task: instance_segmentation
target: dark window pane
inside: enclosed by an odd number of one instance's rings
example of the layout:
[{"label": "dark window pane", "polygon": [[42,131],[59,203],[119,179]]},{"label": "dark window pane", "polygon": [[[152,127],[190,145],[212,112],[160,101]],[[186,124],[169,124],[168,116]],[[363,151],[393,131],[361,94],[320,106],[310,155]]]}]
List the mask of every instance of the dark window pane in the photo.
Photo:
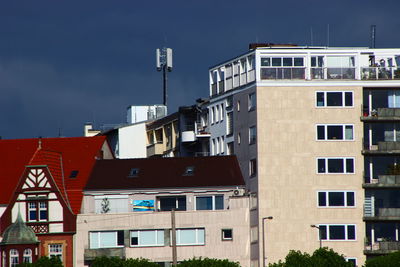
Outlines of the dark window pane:
[{"label": "dark window pane", "polygon": [[280,58],[272,58],[272,66],[282,66],[282,59]]},{"label": "dark window pane", "polygon": [[176,198],[178,199],[178,209],[176,210],[186,210],[186,197],[180,197]]},{"label": "dark window pane", "polygon": [[317,140],[325,140],[325,126],[317,126]]},{"label": "dark window pane", "polygon": [[318,92],[317,95],[317,106],[324,106],[324,93],[322,92]]},{"label": "dark window pane", "polygon": [[345,92],[345,106],[351,106],[353,105],[352,92]]},{"label": "dark window pane", "polygon": [[176,209],[176,198],[174,197],[170,198],[161,198],[160,201],[160,210],[163,211],[171,211],[172,209]]},{"label": "dark window pane", "polygon": [[293,66],[292,58],[283,58],[283,66]]},{"label": "dark window pane", "polygon": [[346,159],[346,173],[354,173],[354,159]]},{"label": "dark window pane", "polygon": [[344,193],[342,192],[329,192],[329,206],[344,206]]},{"label": "dark window pane", "polygon": [[223,196],[215,196],[215,209],[218,210],[222,210],[224,207],[224,201]]},{"label": "dark window pane", "polygon": [[229,239],[229,240],[233,238],[232,229],[224,229],[222,230],[223,232],[223,239]]},{"label": "dark window pane", "polygon": [[131,245],[138,245],[138,237],[132,237],[131,240]]},{"label": "dark window pane", "polygon": [[342,93],[340,92],[327,92],[327,106],[342,106]]},{"label": "dark window pane", "polygon": [[355,205],[354,198],[354,192],[348,192],[346,193],[347,195],[347,206],[353,206]]},{"label": "dark window pane", "polygon": [[344,172],[343,163],[343,159],[328,159],[328,173],[342,173]]},{"label": "dark window pane", "polygon": [[326,173],[325,166],[325,159],[318,159],[318,173]]},{"label": "dark window pane", "polygon": [[261,58],[261,66],[270,66],[271,65],[270,62],[270,58]]},{"label": "dark window pane", "polygon": [[350,240],[355,240],[355,226],[353,225],[348,225],[347,228],[347,232],[348,230],[347,235],[348,235],[347,239]]},{"label": "dark window pane", "polygon": [[123,246],[124,244],[124,231],[120,230],[121,231],[117,231],[117,245],[119,246]]},{"label": "dark window pane", "polygon": [[345,226],[343,225],[333,225],[329,226],[329,239],[332,240],[344,240],[345,238]]},{"label": "dark window pane", "polygon": [[326,193],[324,192],[319,192],[318,195],[318,205],[321,206],[326,206]]},{"label": "dark window pane", "polygon": [[29,216],[30,220],[37,220],[37,211],[35,210],[31,211],[33,210],[29,211]]},{"label": "dark window pane", "polygon": [[311,65],[312,67],[316,67],[316,57],[312,57],[311,60]]},{"label": "dark window pane", "polygon": [[199,210],[212,210],[212,197],[210,196],[206,197],[196,197],[196,209]]},{"label": "dark window pane", "polygon": [[350,265],[356,267],[357,266],[356,263],[356,259],[347,259],[347,261],[353,265]]},{"label": "dark window pane", "polygon": [[343,126],[327,126],[327,131],[328,139],[331,140],[342,140],[343,138]]},{"label": "dark window pane", "polygon": [[304,58],[294,58],[294,66],[304,66],[303,59]]},{"label": "dark window pane", "polygon": [[40,210],[40,220],[47,220],[48,216],[47,215],[47,210]]},{"label": "dark window pane", "polygon": [[327,238],[327,226],[323,225],[320,225],[319,228],[320,239],[322,240],[326,240]]}]

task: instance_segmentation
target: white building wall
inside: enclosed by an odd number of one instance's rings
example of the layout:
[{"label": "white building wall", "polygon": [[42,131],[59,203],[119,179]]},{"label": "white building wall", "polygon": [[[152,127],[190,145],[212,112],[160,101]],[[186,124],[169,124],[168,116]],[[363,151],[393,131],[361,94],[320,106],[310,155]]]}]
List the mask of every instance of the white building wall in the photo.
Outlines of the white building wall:
[{"label": "white building wall", "polygon": [[118,158],[122,159],[135,158],[145,158],[147,153],[146,146],[146,140],[147,140],[145,123],[138,123],[140,124],[135,124],[124,127],[118,129]]}]

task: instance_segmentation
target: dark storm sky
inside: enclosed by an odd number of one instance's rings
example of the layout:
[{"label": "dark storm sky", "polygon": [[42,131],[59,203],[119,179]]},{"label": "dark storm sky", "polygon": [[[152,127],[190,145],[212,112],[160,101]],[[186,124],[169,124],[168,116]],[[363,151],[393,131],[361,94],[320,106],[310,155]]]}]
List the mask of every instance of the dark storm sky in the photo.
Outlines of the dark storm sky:
[{"label": "dark storm sky", "polygon": [[3,139],[58,136],[60,129],[63,136],[81,136],[84,122],[94,122],[95,126],[124,122],[128,105],[158,104],[162,102],[162,75],[155,70],[155,49],[164,46],[174,48],[174,68],[169,77],[169,111],[174,113],[179,105],[191,105],[198,97],[206,97],[208,93],[208,67],[247,51],[250,42],[292,43],[310,46],[312,28],[314,45],[327,45],[327,24],[330,28],[330,46],[370,46],[370,24],[377,24],[376,47],[400,47],[400,0],[324,0],[236,1],[203,0],[197,1],[188,0],[152,1],[90,1],[40,1],[20,1],[0,0],[0,135]]}]

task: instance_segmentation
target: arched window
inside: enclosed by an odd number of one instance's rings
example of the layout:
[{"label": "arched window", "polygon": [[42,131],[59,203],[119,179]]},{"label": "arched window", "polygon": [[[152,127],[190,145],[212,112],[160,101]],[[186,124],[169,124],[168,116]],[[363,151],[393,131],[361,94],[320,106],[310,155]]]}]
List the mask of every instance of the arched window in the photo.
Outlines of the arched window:
[{"label": "arched window", "polygon": [[11,249],[9,253],[10,257],[9,266],[12,267],[16,267],[19,263],[19,255],[18,250],[14,249]]},{"label": "arched window", "polygon": [[30,249],[25,249],[23,255],[23,262],[26,263],[32,263],[32,250]]}]

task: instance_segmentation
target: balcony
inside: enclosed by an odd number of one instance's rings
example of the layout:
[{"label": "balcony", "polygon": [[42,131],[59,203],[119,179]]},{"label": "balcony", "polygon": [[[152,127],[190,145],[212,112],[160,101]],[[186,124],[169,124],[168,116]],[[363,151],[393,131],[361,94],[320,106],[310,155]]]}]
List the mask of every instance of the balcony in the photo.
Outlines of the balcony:
[{"label": "balcony", "polygon": [[202,124],[198,122],[194,122],[193,124],[184,125],[182,131],[182,142],[193,142],[197,140],[197,138],[208,138],[211,136],[207,126],[202,126]]},{"label": "balcony", "polygon": [[332,80],[354,79],[355,79],[355,68],[328,68],[318,67],[315,67],[311,68],[311,79],[316,80],[327,80],[325,79]]},{"label": "balcony", "polygon": [[377,208],[374,213],[370,213],[364,209],[364,218],[362,218],[366,221],[396,221],[400,220],[400,208]]},{"label": "balcony", "polygon": [[398,241],[382,241],[372,244],[367,244],[365,247],[364,254],[369,255],[382,255],[387,254],[393,252],[399,251],[400,249],[400,242]]},{"label": "balcony", "polygon": [[85,249],[84,252],[84,260],[87,261],[91,261],[95,259],[97,257],[103,257],[101,256],[110,257],[117,257],[123,259],[126,257],[125,254],[125,248],[121,247],[122,248],[110,248],[90,249]]},{"label": "balcony", "polygon": [[364,80],[387,80],[400,79],[400,68],[390,67],[369,67],[365,68],[361,68],[361,79]]},{"label": "balcony", "polygon": [[380,175],[379,174],[378,179],[371,179],[369,183],[365,183],[363,184],[363,188],[377,188],[375,189],[382,188],[400,188],[400,175]]},{"label": "balcony", "polygon": [[147,145],[147,155],[149,156],[158,155],[162,155],[164,151],[163,147],[163,143],[162,142],[158,142],[153,144]]},{"label": "balcony", "polygon": [[393,154],[397,155],[400,154],[400,142],[388,141],[380,141],[382,142],[378,142],[378,145],[374,145],[364,144],[364,148],[362,151],[363,154],[376,155],[382,155]]},{"label": "balcony", "polygon": [[361,121],[367,122],[380,121],[378,122],[393,121],[400,121],[400,108],[378,108],[377,110],[373,110],[370,115],[368,110],[363,110],[362,112]]},{"label": "balcony", "polygon": [[272,80],[287,79],[291,80],[296,79],[305,79],[305,68],[301,68],[297,67],[298,68],[284,68],[282,67],[278,68],[274,68],[270,67],[268,68],[261,68],[261,79],[264,80]]}]

